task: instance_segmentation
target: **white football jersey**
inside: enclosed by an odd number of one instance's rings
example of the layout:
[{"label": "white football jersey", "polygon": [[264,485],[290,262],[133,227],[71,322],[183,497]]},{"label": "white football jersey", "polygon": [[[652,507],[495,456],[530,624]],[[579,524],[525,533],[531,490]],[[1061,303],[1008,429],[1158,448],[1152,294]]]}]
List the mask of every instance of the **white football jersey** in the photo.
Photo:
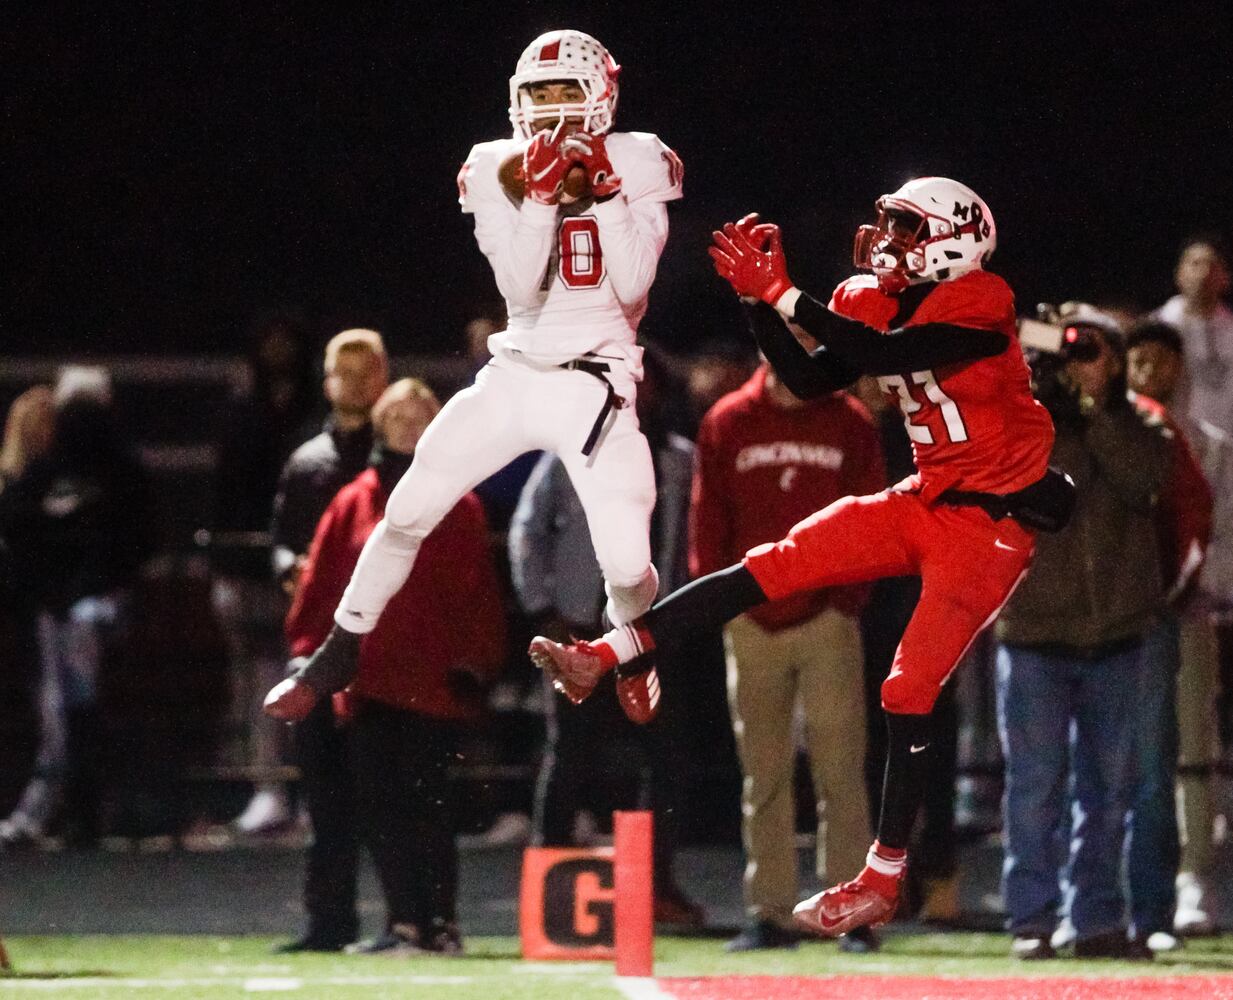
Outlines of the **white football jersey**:
[{"label": "white football jersey", "polygon": [[525,139],[509,138],[478,144],[472,149],[458,176],[461,211],[474,215],[476,240],[489,260],[508,308],[508,329],[490,338],[490,351],[513,350],[545,363],[559,363],[589,352],[602,353],[605,348],[636,360],[634,341],[667,232],[666,202],[682,197],[683,168],[677,155],[652,133],[608,133],[605,145],[615,173],[622,181],[622,192],[608,202],[573,211],[565,206],[546,206],[527,201],[517,204],[504,192],[497,174],[502,163],[526,149]]}]

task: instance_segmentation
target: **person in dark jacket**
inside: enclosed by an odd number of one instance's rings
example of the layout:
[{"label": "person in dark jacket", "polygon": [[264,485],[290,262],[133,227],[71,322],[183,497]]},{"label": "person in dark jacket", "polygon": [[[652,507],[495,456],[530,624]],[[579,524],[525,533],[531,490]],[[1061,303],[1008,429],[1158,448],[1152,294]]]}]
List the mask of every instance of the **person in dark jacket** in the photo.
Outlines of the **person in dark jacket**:
[{"label": "person in dark jacket", "polygon": [[54,394],[54,431],[50,447],[4,489],[0,504],[0,534],[12,545],[13,572],[37,611],[37,640],[40,661],[39,702],[40,739],[34,773],[13,813],[0,824],[0,842],[11,844],[38,839],[61,812],[68,838],[88,843],[99,833],[98,702],[100,671],[117,630],[128,593],[150,549],[148,488],[141,468],[113,428],[110,375],[102,368],[68,367],[60,375]]},{"label": "person in dark jacket", "polygon": [[[332,411],[322,432],[298,448],[284,466],[274,504],[272,535],[274,573],[288,595],[294,595],[319,519],[337,492],[366,468],[373,444],[370,411],[388,383],[388,361],[380,333],[356,328],[338,333],[326,346],[324,390]],[[357,935],[356,894],[358,842],[352,777],[345,744],[328,703],[323,703],[295,730],[295,744],[314,835],[307,852],[304,898],[309,928],[303,937],[281,946],[280,951],[339,951]]]},{"label": "person in dark jacket", "polygon": [[1067,882],[1076,957],[1151,958],[1145,941],[1128,938],[1124,922],[1125,901],[1119,874],[1124,821],[1132,791],[1136,696],[1144,639],[1163,603],[1154,521],[1157,499],[1168,477],[1172,443],[1163,424],[1139,413],[1126,398],[1125,349],[1115,322],[1090,308],[1062,319],[1075,334],[1065,353],[1035,365],[1036,392],[1049,409],[1057,431],[1050,462],[1073,477],[1079,499],[1070,523],[1058,533],[1038,538],[1035,561],[998,620],[998,715],[1006,766],[1004,892],[1015,956],[1028,960],[1053,956],[1051,940],[1063,903],[1056,858],[1058,836],[1065,837],[1064,814],[1068,781],[1073,780],[1074,805]]},{"label": "person in dark jacket", "polygon": [[[409,579],[391,601],[391,610],[364,639],[355,683],[333,699],[333,713],[349,730],[361,834],[375,861],[388,909],[385,933],[350,949],[358,953],[460,953],[462,944],[455,913],[458,862],[447,768],[454,760],[459,725],[481,713],[484,687],[496,677],[504,658],[504,608],[481,502],[469,492],[427,537]],[[335,609],[366,540],[383,515],[390,492],[409,465],[418,440],[441,406],[429,388],[416,379],[403,379],[390,386],[372,410],[378,439],[371,467],[338,493],[320,520],[285,627],[293,655],[311,654],[330,630]],[[313,694],[328,711],[332,699]]]}]

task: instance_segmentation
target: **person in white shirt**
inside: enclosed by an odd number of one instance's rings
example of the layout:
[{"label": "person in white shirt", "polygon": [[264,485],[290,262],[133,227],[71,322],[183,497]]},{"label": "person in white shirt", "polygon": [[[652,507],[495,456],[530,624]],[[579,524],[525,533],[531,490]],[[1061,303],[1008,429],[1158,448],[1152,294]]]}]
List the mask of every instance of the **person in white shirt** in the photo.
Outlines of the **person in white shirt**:
[{"label": "person in white shirt", "polygon": [[1210,891],[1221,883],[1213,878],[1212,777],[1217,743],[1217,704],[1221,654],[1233,615],[1233,312],[1224,300],[1230,289],[1230,259],[1220,239],[1212,236],[1194,236],[1184,244],[1173,275],[1178,293],[1153,313],[1153,317],[1175,328],[1181,337],[1184,360],[1170,409],[1194,450],[1213,493],[1212,533],[1198,585],[1198,595],[1181,619],[1181,661],[1178,689],[1181,748],[1179,759],[1179,803],[1181,823],[1181,864],[1177,879],[1177,904],[1173,928],[1180,936],[1213,933],[1220,907]]},{"label": "person in white shirt", "polygon": [[585,509],[596,556],[605,577],[608,618],[617,625],[631,621],[650,608],[659,587],[647,537],[656,494],[651,454],[633,408],[643,352],[634,342],[669,229],[666,203],[682,196],[682,166],[676,154],[651,133],[613,132],[619,67],[599,41],[578,31],[560,30],[541,35],[524,51],[509,85],[513,136],[475,145],[458,176],[461,210],[474,216],[476,241],[488,259],[508,309],[508,327],[488,338],[492,357],[471,386],[451,399],[422,438],[410,469],[391,495],[384,519],[370,536],[336,614],[334,631],[307,663],[269,693],[266,711],[278,718],[298,719],[320,695],[344,687],[354,674],[360,636],[372,630],[387,602],[406,580],[422,540],[464,493],[521,454],[538,449],[558,454]]}]

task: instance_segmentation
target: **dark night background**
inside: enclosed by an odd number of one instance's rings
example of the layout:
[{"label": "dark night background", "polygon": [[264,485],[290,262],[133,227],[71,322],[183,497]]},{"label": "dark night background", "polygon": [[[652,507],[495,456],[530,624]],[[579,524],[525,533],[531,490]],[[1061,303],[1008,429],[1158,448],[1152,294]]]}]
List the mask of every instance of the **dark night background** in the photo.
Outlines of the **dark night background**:
[{"label": "dark night background", "polygon": [[846,274],[852,230],[870,216],[873,199],[916,173],[949,174],[973,186],[993,208],[1002,238],[993,266],[1017,288],[1022,310],[1040,298],[1087,297],[1153,306],[1167,296],[1177,243],[1192,229],[1227,230],[1232,219],[1233,16],[1225,3],[1099,8],[1073,15],[1052,4],[909,4],[757,6],[637,4],[524,3],[321,13],[306,5],[131,4],[115,15],[9,7],[2,38],[4,237],[0,258],[0,349],[9,354],[237,351],[255,313],[269,307],[295,307],[321,335],[358,322],[384,329],[396,353],[455,350],[463,321],[496,291],[455,199],[454,174],[472,143],[506,134],[507,79],[522,48],[542,30],[571,25],[596,35],[624,66],[618,128],[657,131],[686,163],[686,199],[678,208],[643,332],[678,349],[735,328],[730,296],[711,272],[704,250],[712,226],[754,208],[783,223],[794,278],[821,291]]}]

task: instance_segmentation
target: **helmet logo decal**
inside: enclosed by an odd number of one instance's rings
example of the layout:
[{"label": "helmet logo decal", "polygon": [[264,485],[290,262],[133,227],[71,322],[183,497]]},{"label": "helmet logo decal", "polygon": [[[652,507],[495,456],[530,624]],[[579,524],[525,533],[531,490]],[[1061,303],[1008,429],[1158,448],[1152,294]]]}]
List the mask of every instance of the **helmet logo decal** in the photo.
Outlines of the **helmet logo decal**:
[{"label": "helmet logo decal", "polygon": [[559,39],[543,46],[538,57],[543,61],[556,61],[559,57],[561,43]]},{"label": "helmet logo decal", "polygon": [[984,218],[983,210],[980,204],[974,202],[969,206],[956,201],[952,213],[956,217],[965,220],[965,224],[958,229],[956,235],[971,233],[978,244],[990,234],[990,226]]}]

